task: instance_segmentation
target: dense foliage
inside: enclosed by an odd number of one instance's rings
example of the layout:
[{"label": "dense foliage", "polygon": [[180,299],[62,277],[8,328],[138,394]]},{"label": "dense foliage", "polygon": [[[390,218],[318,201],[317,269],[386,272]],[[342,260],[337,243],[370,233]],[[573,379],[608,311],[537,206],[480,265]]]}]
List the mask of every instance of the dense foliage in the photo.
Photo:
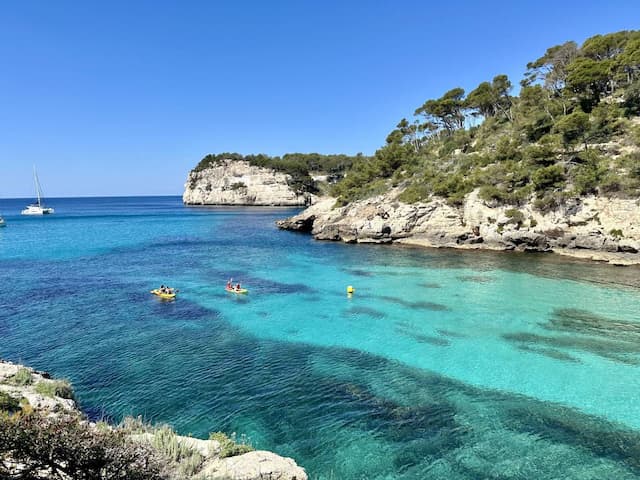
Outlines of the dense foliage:
[{"label": "dense foliage", "polygon": [[[0,413],[0,450],[3,459],[0,463],[0,478],[13,479],[47,478],[56,479],[115,479],[146,480],[167,478],[161,474],[161,463],[151,448],[139,442],[133,442],[121,431],[101,430],[93,428],[78,415],[71,414],[59,416],[53,416],[33,411],[26,413]],[[14,463],[22,465],[20,469],[13,468]],[[7,453],[11,460],[7,462]]]},{"label": "dense foliage", "polygon": [[367,158],[360,154],[352,156],[338,154],[334,155],[326,155],[315,153],[289,153],[279,157],[272,157],[264,154],[250,155],[242,155],[238,153],[222,153],[217,155],[210,154],[205,156],[192,171],[197,172],[218,164],[224,160],[247,161],[251,165],[273,169],[291,176],[290,186],[300,192],[317,192],[317,185],[310,175],[312,173],[327,175],[330,182],[341,178],[346,170],[352,165],[354,161]]},{"label": "dense foliage", "polygon": [[637,197],[640,192],[640,124],[634,116],[640,115],[640,31],[624,31],[588,38],[582,46],[569,42],[549,48],[543,56],[529,64],[518,95],[512,95],[513,86],[507,75],[497,75],[490,81],[483,82],[466,95],[462,88],[453,88],[437,99],[431,99],[415,110],[414,121],[402,119],[372,158],[355,158],[343,179],[333,187],[333,193],[342,204],[386,191],[391,187],[400,187],[400,200],[412,203],[440,195],[453,204],[460,203],[468,193],[477,188],[484,200],[498,204],[518,205],[533,200],[536,207],[543,211],[558,207],[569,198],[593,193]]}]

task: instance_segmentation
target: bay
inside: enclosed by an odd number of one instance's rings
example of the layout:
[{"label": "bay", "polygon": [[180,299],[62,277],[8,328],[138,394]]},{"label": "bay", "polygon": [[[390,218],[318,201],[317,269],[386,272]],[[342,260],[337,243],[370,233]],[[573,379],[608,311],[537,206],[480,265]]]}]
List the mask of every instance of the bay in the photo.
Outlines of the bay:
[{"label": "bay", "polygon": [[[549,255],[451,251],[318,242],[305,235],[277,230],[274,221],[297,212],[287,208],[185,208],[178,197],[110,198],[50,199],[57,213],[45,218],[20,217],[25,200],[0,200],[0,210],[9,225],[0,232],[0,356],[71,379],[82,408],[92,417],[117,421],[128,414],[175,426],[181,433],[204,437],[217,429],[247,436],[255,447],[295,458],[312,479],[640,478],[640,407],[636,401],[640,385],[640,282],[637,268],[621,268],[573,261]],[[175,302],[163,302],[148,293],[163,282],[181,290]],[[230,276],[250,290],[247,296],[229,295],[223,287]],[[356,288],[353,297],[346,294],[348,284]]]}]

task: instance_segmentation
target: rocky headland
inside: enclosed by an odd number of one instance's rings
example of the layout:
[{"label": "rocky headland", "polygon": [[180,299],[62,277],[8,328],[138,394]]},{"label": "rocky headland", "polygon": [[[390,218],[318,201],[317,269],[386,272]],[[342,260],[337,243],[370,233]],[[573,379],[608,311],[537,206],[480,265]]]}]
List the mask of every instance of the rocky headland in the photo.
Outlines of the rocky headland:
[{"label": "rocky headland", "polygon": [[50,378],[48,374],[13,363],[0,360],[0,478],[80,478],[127,478],[150,479],[307,480],[306,472],[292,460],[267,451],[255,451],[247,445],[239,444],[222,433],[215,433],[208,441],[176,435],[169,426],[151,426],[138,419],[128,419],[119,425],[109,425],[103,422],[93,423],[78,410],[69,382]]},{"label": "rocky headland", "polygon": [[591,196],[575,200],[552,212],[542,213],[529,204],[516,208],[491,204],[479,198],[477,190],[468,194],[460,207],[452,206],[443,199],[407,204],[398,200],[399,190],[393,189],[384,194],[338,207],[334,198],[325,197],[296,216],[276,222],[280,228],[311,233],[317,240],[335,240],[350,243],[398,243],[431,247],[440,247],[541,252],[552,252],[621,265],[640,264],[640,200],[610,198]]},{"label": "rocky headland", "polygon": [[192,170],[188,176],[183,197],[184,204],[191,205],[220,205],[243,206],[303,206],[310,204],[310,195],[297,192],[291,185],[291,175],[268,168],[252,165],[247,161],[228,159],[222,159],[201,170]]}]

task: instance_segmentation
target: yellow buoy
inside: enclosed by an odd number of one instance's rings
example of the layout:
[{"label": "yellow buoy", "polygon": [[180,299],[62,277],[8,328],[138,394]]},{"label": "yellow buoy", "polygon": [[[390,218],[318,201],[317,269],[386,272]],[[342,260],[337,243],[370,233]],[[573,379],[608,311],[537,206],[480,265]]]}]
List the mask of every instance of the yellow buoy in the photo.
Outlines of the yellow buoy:
[{"label": "yellow buoy", "polygon": [[356,291],[355,290],[352,286],[348,286],[347,288],[347,292],[348,294],[352,294]]}]

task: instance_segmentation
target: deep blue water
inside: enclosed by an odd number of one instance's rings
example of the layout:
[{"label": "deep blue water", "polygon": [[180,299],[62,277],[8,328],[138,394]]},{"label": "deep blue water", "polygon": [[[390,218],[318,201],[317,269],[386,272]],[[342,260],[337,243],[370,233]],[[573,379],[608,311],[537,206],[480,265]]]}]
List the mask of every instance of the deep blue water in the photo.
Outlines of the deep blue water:
[{"label": "deep blue water", "polygon": [[[127,415],[141,415],[152,421],[170,423],[182,433],[204,437],[211,431],[223,430],[247,435],[255,446],[295,458],[314,479],[566,479],[640,478],[640,270],[575,262],[551,256],[449,251],[317,242],[308,236],[276,230],[274,221],[296,212],[290,209],[184,208],[178,197],[50,199],[55,215],[33,219],[18,214],[29,200],[0,200],[0,211],[9,225],[0,231],[0,334],[0,355],[72,380],[82,408],[94,417],[105,416],[116,421]],[[180,289],[177,301],[162,302],[148,292],[163,282]],[[247,296],[229,295],[222,289],[228,276],[238,280],[251,291]],[[357,288],[351,299],[344,293],[348,284]]]}]

